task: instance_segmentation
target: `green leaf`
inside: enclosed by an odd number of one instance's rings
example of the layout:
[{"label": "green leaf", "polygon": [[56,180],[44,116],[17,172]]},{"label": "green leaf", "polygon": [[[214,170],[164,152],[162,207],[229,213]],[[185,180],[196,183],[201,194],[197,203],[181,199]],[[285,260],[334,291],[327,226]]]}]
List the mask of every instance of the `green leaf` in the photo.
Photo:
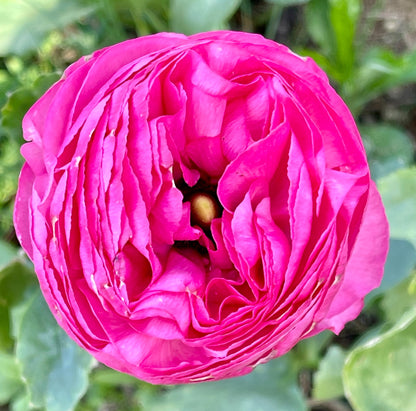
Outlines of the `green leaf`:
[{"label": "green leaf", "polygon": [[23,392],[23,393],[16,397],[12,402],[10,406],[10,411],[27,411],[34,410],[33,406],[31,404],[28,396],[27,393]]},{"label": "green leaf", "polygon": [[343,396],[344,390],[342,380],[342,372],[346,356],[346,352],[338,346],[331,346],[321,361],[318,369],[314,376],[313,393],[313,398],[321,400],[334,398]]},{"label": "green leaf", "polygon": [[76,0],[2,0],[0,3],[0,56],[15,54],[21,55],[30,50],[34,50],[38,47],[48,32],[65,26],[87,15],[93,11],[95,7],[89,6],[83,6],[81,2]]},{"label": "green leaf", "polygon": [[100,366],[95,369],[91,376],[91,379],[93,383],[112,386],[123,385],[136,385],[140,382],[138,379],[128,374],[122,373],[116,370],[107,367],[101,364]]},{"label": "green leaf", "polygon": [[58,325],[52,316],[39,290],[29,302],[22,317],[16,347],[16,355],[22,367],[22,372],[29,394],[31,403],[36,407],[44,407],[49,411],[66,411],[73,410],[77,402],[86,391],[88,384],[88,375],[93,363],[92,357],[86,352],[80,349],[66,334]]},{"label": "green leaf", "polygon": [[354,113],[358,113],[364,105],[394,87],[416,82],[416,51],[413,50],[400,56],[386,49],[373,48],[366,53],[358,68],[349,82],[343,85],[343,89],[340,92],[350,108]]},{"label": "green leaf", "polygon": [[226,1],[222,0],[173,0],[171,4],[171,22],[173,31],[181,32],[185,34],[192,34],[200,32],[221,29],[225,28],[228,20],[236,11],[240,5],[242,0],[230,0]]},{"label": "green leaf", "polygon": [[0,125],[0,132],[1,136],[0,145],[0,232],[7,232],[12,226],[12,213],[13,199],[17,189],[17,184],[18,178],[23,162],[19,149],[23,141],[22,124],[22,120],[25,114],[30,107],[46,90],[55,81],[60,77],[54,73],[40,76],[29,86],[22,87],[10,94],[5,105],[1,108]]},{"label": "green leaf", "polygon": [[4,306],[0,304],[0,350],[6,350],[11,349],[13,345],[13,341],[10,334],[11,332],[9,313],[8,307]]},{"label": "green leaf", "polygon": [[0,405],[8,403],[19,390],[23,387],[23,383],[20,376],[18,365],[14,356],[0,351]]},{"label": "green leaf", "polygon": [[306,406],[296,382],[296,375],[291,364],[290,357],[286,356],[257,367],[252,373],[245,376],[216,382],[208,382],[195,385],[186,385],[171,389],[164,394],[152,399],[144,408],[148,411],[181,411],[185,410],[200,411],[212,410],[221,411],[227,411],[231,409],[242,411],[279,411],[286,410],[297,411],[306,410]]},{"label": "green leaf", "polygon": [[355,61],[355,52],[354,41],[356,29],[356,25],[361,12],[361,0],[329,0],[330,9],[329,16],[332,29],[335,37],[336,47],[336,52],[335,56],[339,70],[342,74],[342,78],[336,79],[339,81],[344,81],[350,77]]},{"label": "green leaf", "polygon": [[16,77],[10,74],[7,70],[3,69],[0,69],[0,108],[4,105],[7,100],[7,93],[11,90],[13,90],[18,87],[18,81]]},{"label": "green leaf", "polygon": [[296,346],[291,352],[293,361],[297,370],[300,370],[305,368],[316,369],[318,366],[321,360],[322,353],[329,342],[332,337],[333,339],[333,334],[330,330],[326,330],[314,336],[303,340],[299,342]]},{"label": "green leaf", "polygon": [[[169,2],[165,0],[143,0],[139,1],[135,0],[128,0],[124,7],[126,7],[132,15],[136,29],[137,35],[146,35],[156,31],[156,32],[167,31],[168,27],[167,14]],[[120,4],[119,0],[116,2]]]},{"label": "green leaf", "polygon": [[405,314],[394,327],[353,350],[347,358],[343,374],[343,378],[346,395],[353,407],[357,411],[414,411],[416,402],[416,308]]},{"label": "green leaf", "polygon": [[380,286],[367,295],[366,302],[373,300],[377,296],[384,293],[389,290],[390,290],[403,280],[408,277],[415,266],[416,262],[416,251],[412,244],[407,241],[403,240],[390,239],[389,247],[389,251],[385,265],[383,278]]},{"label": "green leaf", "polygon": [[[18,257],[18,249],[12,246],[4,241],[0,240],[0,274],[4,267],[5,267],[15,259]],[[0,280],[1,278],[1,273],[0,275]]]},{"label": "green leaf", "polygon": [[357,22],[361,13],[360,0],[311,0],[308,4],[305,11],[307,29],[313,40],[320,48],[318,55],[323,55],[318,59],[322,62],[329,62],[328,67],[322,66],[327,71],[331,78],[341,84],[346,81],[351,77],[356,60],[354,42]]},{"label": "green leaf", "polygon": [[337,68],[333,66],[333,61],[328,59],[328,58],[319,52],[316,51],[308,48],[302,48],[295,50],[298,54],[303,56],[312,58],[329,77],[335,77],[337,76],[336,72]]},{"label": "green leaf", "polygon": [[0,124],[2,129],[8,136],[19,140],[19,142],[23,142],[22,133],[22,120],[24,115],[35,101],[35,98],[32,91],[27,88],[21,88],[10,94],[7,102],[1,111],[1,122]]},{"label": "green leaf", "polygon": [[17,259],[0,271],[0,305],[12,306],[17,305],[23,301],[26,291],[36,285],[37,287],[37,280],[32,267],[23,256]]},{"label": "green leaf", "polygon": [[[23,160],[19,151],[20,145],[20,141],[16,140],[5,139],[0,142],[0,208],[1,212],[0,217],[0,230],[7,232],[12,225],[12,201],[17,189],[17,181]],[[17,137],[19,138],[21,132]]]},{"label": "green leaf", "polygon": [[0,349],[9,349],[13,344],[12,331],[13,325],[11,321],[9,309],[14,306],[22,302],[25,298],[28,289],[37,284],[36,278],[31,267],[25,263],[26,259],[14,250],[10,254],[8,265],[0,270]]},{"label": "green leaf", "polygon": [[415,306],[416,296],[416,290],[412,287],[413,283],[416,279],[416,275],[414,273],[413,275],[404,280],[383,295],[380,306],[384,313],[386,323],[394,323],[408,310]]},{"label": "green leaf", "polygon": [[386,124],[373,124],[360,126],[360,130],[364,143],[370,166],[372,177],[376,180],[391,173],[392,172],[410,165],[413,161],[414,150],[413,145],[408,135],[402,129]]},{"label": "green leaf", "polygon": [[269,3],[272,3],[280,5],[283,7],[293,6],[297,5],[304,4],[308,3],[310,0],[265,0]]},{"label": "green leaf", "polygon": [[416,249],[416,167],[412,167],[399,170],[383,178],[378,181],[378,187],[381,194],[390,226],[390,234],[392,238],[409,240]]},{"label": "green leaf", "polygon": [[320,48],[323,55],[329,60],[333,60],[335,53],[335,37],[330,22],[330,10],[328,0],[312,0],[306,5],[305,15],[306,27],[313,40]]},{"label": "green leaf", "polygon": [[1,118],[0,125],[3,131],[13,140],[17,139],[19,143],[23,142],[22,135],[22,121],[24,116],[29,109],[35,102],[50,86],[60,78],[60,75],[56,73],[51,73],[39,76],[32,85],[25,87],[21,87],[9,95],[7,102],[1,109]]}]

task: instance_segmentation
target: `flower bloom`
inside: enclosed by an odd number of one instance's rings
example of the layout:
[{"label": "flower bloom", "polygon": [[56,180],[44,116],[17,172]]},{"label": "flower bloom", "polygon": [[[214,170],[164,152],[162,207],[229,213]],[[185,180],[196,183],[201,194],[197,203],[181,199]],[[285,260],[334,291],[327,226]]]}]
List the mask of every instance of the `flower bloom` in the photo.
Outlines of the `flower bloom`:
[{"label": "flower bloom", "polygon": [[68,67],[63,77],[29,110],[22,123],[27,143],[21,149],[26,161],[21,173],[14,217],[18,239],[34,263],[42,291],[57,321],[77,343],[106,365],[153,383],[181,383],[220,379],[248,373],[258,364],[286,353],[300,340],[329,328],[337,333],[361,312],[364,296],[380,283],[387,251],[388,227],[379,195],[370,177],[364,150],[352,116],[323,73],[311,59],[298,56],[285,47],[257,35],[237,32],[212,32],[189,36],[165,33],[131,40],[100,50]]}]

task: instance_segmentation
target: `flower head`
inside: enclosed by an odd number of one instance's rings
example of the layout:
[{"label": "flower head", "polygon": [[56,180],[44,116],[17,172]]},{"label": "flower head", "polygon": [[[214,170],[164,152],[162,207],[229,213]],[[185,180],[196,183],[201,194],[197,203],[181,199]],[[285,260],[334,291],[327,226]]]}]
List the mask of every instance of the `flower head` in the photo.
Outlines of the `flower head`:
[{"label": "flower head", "polygon": [[253,34],[223,31],[189,36],[165,33],[131,40],[101,50],[71,65],[60,80],[28,111],[23,124],[27,144],[21,148],[26,161],[22,170],[16,202],[15,225],[20,242],[33,261],[43,293],[58,322],[76,342],[105,364],[153,383],[179,383],[212,380],[245,374],[259,363],[286,353],[300,340],[327,328],[338,332],[361,311],[364,296],[380,283],[387,250],[388,229],[380,198],[370,176],[363,146],[352,116],[323,73],[311,59],[298,56],[285,47]]}]

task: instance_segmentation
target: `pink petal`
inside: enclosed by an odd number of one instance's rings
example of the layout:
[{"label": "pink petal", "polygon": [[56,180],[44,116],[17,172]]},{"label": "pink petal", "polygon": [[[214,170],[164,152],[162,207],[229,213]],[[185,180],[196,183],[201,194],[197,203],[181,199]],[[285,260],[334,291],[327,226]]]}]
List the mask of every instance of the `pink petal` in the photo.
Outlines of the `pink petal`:
[{"label": "pink petal", "polygon": [[363,217],[360,230],[345,270],[340,288],[324,318],[308,336],[313,335],[324,329],[329,328],[336,333],[340,332],[346,322],[355,319],[363,308],[365,295],[378,286],[382,279],[385,261],[387,256],[389,233],[387,219],[375,184],[371,181],[367,205]]}]

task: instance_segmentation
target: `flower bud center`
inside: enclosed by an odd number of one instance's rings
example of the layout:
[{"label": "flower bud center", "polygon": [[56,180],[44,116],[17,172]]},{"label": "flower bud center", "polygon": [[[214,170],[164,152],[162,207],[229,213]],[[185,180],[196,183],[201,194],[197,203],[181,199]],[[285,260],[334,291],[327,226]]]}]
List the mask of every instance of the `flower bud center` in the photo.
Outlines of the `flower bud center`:
[{"label": "flower bud center", "polygon": [[190,199],[191,211],[191,217],[192,223],[199,226],[204,229],[208,228],[212,220],[220,216],[220,210],[217,202],[214,196],[203,192],[194,194]]}]

